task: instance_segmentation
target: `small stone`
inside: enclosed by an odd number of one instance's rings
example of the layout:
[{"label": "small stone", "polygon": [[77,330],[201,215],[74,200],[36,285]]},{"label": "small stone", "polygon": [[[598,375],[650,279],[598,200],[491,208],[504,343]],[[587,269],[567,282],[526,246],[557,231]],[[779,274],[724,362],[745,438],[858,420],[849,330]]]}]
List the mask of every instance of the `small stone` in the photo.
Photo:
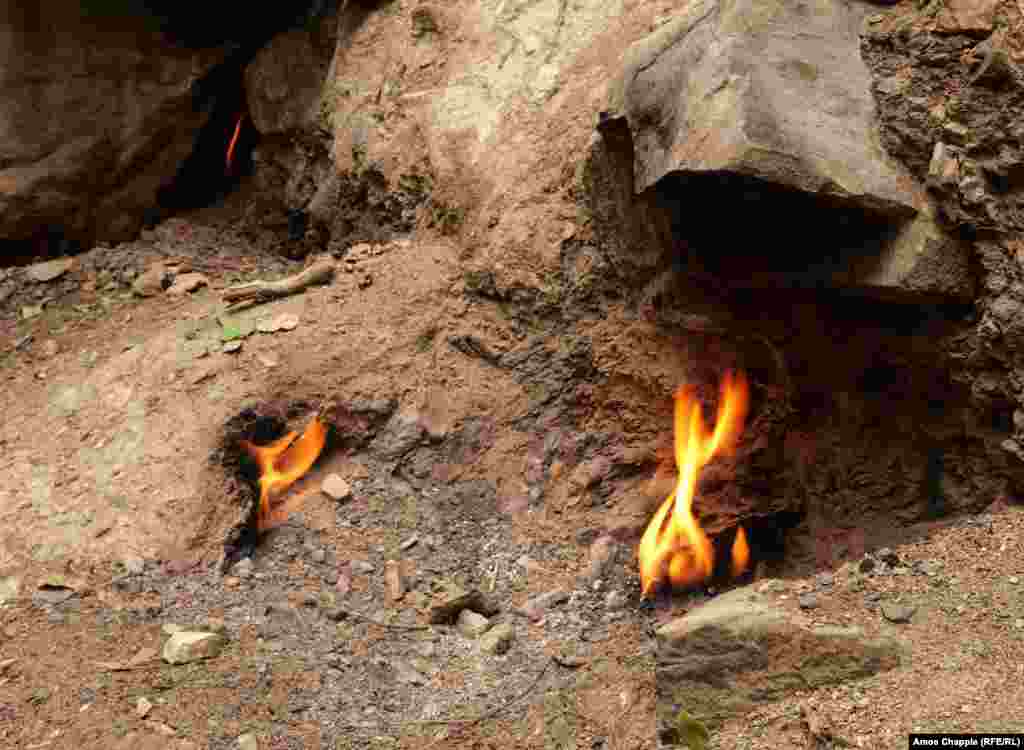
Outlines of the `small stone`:
[{"label": "small stone", "polygon": [[43,305],[26,305],[21,308],[21,317],[24,319],[29,319],[41,315],[43,311]]},{"label": "small stone", "polygon": [[197,272],[178,274],[173,283],[167,290],[167,294],[173,296],[182,296],[192,292],[200,287],[208,284],[208,280],[206,276]]},{"label": "small stone", "polygon": [[604,535],[599,537],[591,544],[589,552],[589,563],[587,575],[587,580],[592,582],[602,578],[607,567],[614,562],[618,546],[616,542],[611,536]]},{"label": "small stone", "polygon": [[569,599],[569,593],[562,589],[556,589],[531,598],[527,602],[519,611],[532,620],[539,620],[544,614],[549,609],[565,602]]},{"label": "small stone", "polygon": [[909,623],[916,611],[915,606],[884,602],[881,606],[882,613],[885,618],[891,622],[896,623]]},{"label": "small stone", "polygon": [[818,604],[817,594],[812,593],[807,593],[799,595],[798,599],[798,603],[801,609],[804,609],[808,610],[817,608]]},{"label": "small stone", "polygon": [[352,560],[351,566],[354,572],[365,575],[371,573],[375,570],[375,566],[370,562],[363,560]]},{"label": "small stone", "polygon": [[140,697],[137,702],[135,713],[140,718],[145,718],[153,708],[153,704],[144,697]]},{"label": "small stone", "polygon": [[451,586],[442,599],[431,606],[429,616],[429,624],[451,624],[457,621],[458,616],[463,610],[468,609],[481,613],[488,617],[498,613],[499,609],[491,600],[478,590],[467,591],[457,586]]},{"label": "small stone", "polygon": [[242,340],[234,340],[223,343],[221,348],[223,353],[236,353],[240,351],[242,347]]},{"label": "small stone", "polygon": [[310,558],[313,563],[320,564],[324,563],[326,559],[326,553],[323,549],[319,548],[311,552]]},{"label": "small stone", "polygon": [[1020,579],[1016,576],[1010,576],[1008,580],[1010,584],[1014,585],[1018,584]]},{"label": "small stone", "polygon": [[180,631],[173,634],[164,646],[162,659],[171,664],[183,664],[203,659],[216,657],[224,647],[226,640],[223,635],[210,632],[186,631]]},{"label": "small stone", "polygon": [[393,560],[388,560],[385,564],[384,576],[385,586],[389,600],[392,602],[396,602],[402,599],[405,594],[405,582],[403,577],[400,562]]},{"label": "small stone", "polygon": [[623,608],[628,603],[628,597],[623,593],[619,591],[610,591],[605,597],[605,607],[610,610],[615,610]]},{"label": "small stone", "polygon": [[392,664],[398,681],[408,684],[418,685],[426,683],[425,676],[417,670],[411,665],[403,661],[398,661]]},{"label": "small stone", "polygon": [[482,635],[480,639],[480,647],[483,652],[493,654],[500,655],[508,651],[515,637],[515,632],[511,624],[507,623],[502,623],[495,626]]},{"label": "small stone", "polygon": [[321,491],[326,495],[332,499],[339,502],[352,498],[352,490],[349,484],[337,474],[330,474],[324,480],[321,485]]},{"label": "small stone", "polygon": [[358,282],[358,287],[361,289],[365,289],[370,287],[373,283],[373,279],[372,275],[367,273],[360,278]]},{"label": "small stone", "polygon": [[70,258],[62,258],[54,260],[33,264],[25,268],[25,275],[29,280],[39,283],[48,282],[57,279],[68,271],[74,264],[74,259]]},{"label": "small stone", "polygon": [[240,578],[249,578],[253,573],[254,564],[251,558],[244,558],[233,566],[233,571],[234,575]]},{"label": "small stone", "polygon": [[139,575],[144,572],[145,564],[144,559],[137,557],[129,557],[122,560],[122,564],[127,574],[132,575]]},{"label": "small stone", "polygon": [[464,636],[471,639],[476,638],[486,632],[490,625],[489,620],[482,615],[469,609],[465,609],[458,615],[457,626],[460,633]]},{"label": "small stone", "polygon": [[1014,622],[1014,628],[1018,630],[1024,630],[1024,618],[1017,618]]},{"label": "small stone", "polygon": [[826,572],[825,573],[821,573],[816,576],[816,581],[819,587],[831,587],[834,583],[834,574]]},{"label": "small stone", "polygon": [[244,733],[237,738],[237,744],[238,750],[259,750],[259,743],[255,733]]},{"label": "small stone", "polygon": [[418,536],[414,534],[414,535],[404,541],[399,545],[399,548],[402,552],[409,549],[417,544],[419,540]]}]

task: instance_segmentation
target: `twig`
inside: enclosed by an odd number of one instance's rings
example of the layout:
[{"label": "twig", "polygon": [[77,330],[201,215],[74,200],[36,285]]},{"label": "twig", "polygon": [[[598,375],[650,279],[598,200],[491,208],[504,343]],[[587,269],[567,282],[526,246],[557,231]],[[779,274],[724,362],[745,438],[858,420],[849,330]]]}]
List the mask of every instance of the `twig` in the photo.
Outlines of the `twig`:
[{"label": "twig", "polygon": [[[545,675],[553,660],[549,659],[538,672],[529,686],[520,693],[501,705],[495,707],[474,718],[454,718],[411,722],[418,724],[461,724],[460,730],[464,730],[487,721],[502,712],[519,702],[532,692],[537,686]],[[438,738],[423,750],[429,750],[440,743],[451,739],[451,735]]]},{"label": "twig", "polygon": [[[332,278],[335,270],[333,260],[321,259],[298,274],[278,281],[256,281],[227,288],[221,294],[226,302],[241,305],[245,303],[254,304],[275,298],[294,294],[302,291],[312,285],[326,282]],[[234,305],[232,309],[238,309]]]}]

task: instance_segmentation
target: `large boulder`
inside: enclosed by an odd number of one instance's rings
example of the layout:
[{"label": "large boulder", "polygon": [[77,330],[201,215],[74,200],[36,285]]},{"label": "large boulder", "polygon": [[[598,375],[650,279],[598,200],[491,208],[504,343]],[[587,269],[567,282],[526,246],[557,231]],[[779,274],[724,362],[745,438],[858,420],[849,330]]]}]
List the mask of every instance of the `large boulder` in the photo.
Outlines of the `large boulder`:
[{"label": "large boulder", "polygon": [[783,609],[748,586],[731,591],[658,628],[657,683],[660,705],[679,707],[712,726],[759,703],[778,700],[795,691],[830,685],[865,677],[898,666],[907,657],[906,644],[892,637],[869,638],[858,628],[811,626],[797,613]]},{"label": "large boulder", "polygon": [[155,205],[157,189],[174,176],[208,116],[193,105],[192,85],[224,57],[219,50],[195,51],[168,46],[158,30],[140,18],[121,16],[97,18],[86,14],[77,0],[42,0],[37,3],[0,3],[0,190],[0,240],[30,240],[46,226],[60,227],[65,236],[85,241],[92,239],[122,240],[130,238],[140,227],[144,210]]},{"label": "large boulder", "polygon": [[887,216],[910,218],[919,205],[905,177],[887,161],[875,137],[875,109],[869,72],[859,53],[859,31],[863,15],[857,5],[830,0],[697,0],[654,33],[631,46],[622,77],[610,91],[609,115],[628,119],[635,147],[635,190],[641,193],[672,172],[727,172],[750,176]]}]

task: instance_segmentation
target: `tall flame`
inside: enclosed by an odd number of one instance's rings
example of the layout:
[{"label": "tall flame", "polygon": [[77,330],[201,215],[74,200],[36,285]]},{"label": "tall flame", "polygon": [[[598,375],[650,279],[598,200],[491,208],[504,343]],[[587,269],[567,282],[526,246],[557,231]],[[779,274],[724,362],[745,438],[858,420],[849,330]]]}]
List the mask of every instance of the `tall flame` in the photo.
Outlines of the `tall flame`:
[{"label": "tall flame", "polygon": [[[701,406],[692,387],[680,386],[675,395],[674,425],[675,459],[679,474],[675,490],[668,496],[650,522],[640,542],[638,553],[643,597],[667,577],[674,584],[681,587],[691,586],[711,578],[714,566],[713,546],[691,510],[700,470],[715,456],[731,454],[742,430],[749,402],[747,381],[742,374],[727,373],[722,382],[716,425],[710,435],[705,428]],[[733,549],[733,572],[745,570],[749,555],[745,535],[740,528]]]},{"label": "tall flame", "polygon": [[226,171],[230,172],[233,163],[235,150],[240,133],[242,124],[245,114],[243,113],[238,116],[232,137],[231,137],[226,154]]},{"label": "tall flame", "polygon": [[312,467],[324,447],[327,431],[318,413],[312,420],[300,437],[295,430],[267,445],[257,446],[249,441],[241,440],[241,446],[256,462],[260,470],[260,503],[257,518],[257,528],[262,531],[272,523],[271,502],[279,497]]}]

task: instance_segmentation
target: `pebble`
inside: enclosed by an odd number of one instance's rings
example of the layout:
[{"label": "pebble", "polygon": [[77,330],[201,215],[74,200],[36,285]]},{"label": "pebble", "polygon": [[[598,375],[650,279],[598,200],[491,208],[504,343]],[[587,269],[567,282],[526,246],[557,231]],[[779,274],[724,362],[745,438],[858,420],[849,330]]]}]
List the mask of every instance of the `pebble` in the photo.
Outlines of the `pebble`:
[{"label": "pebble", "polygon": [[135,714],[140,718],[145,718],[153,708],[153,704],[144,697],[140,697],[137,702]]},{"label": "pebble", "polygon": [[486,653],[501,655],[508,651],[515,637],[515,632],[513,626],[508,623],[502,623],[493,627],[481,636],[480,641],[481,649]]},{"label": "pebble", "polygon": [[321,492],[336,501],[343,501],[352,498],[352,490],[349,484],[337,474],[330,474],[324,480],[321,485]]},{"label": "pebble", "polygon": [[457,627],[460,633],[468,638],[476,638],[486,632],[490,625],[489,620],[482,615],[469,609],[464,609],[459,614],[457,622]]},{"label": "pebble", "polygon": [[318,548],[311,553],[310,557],[313,563],[322,564],[326,559],[326,554],[324,550]]},{"label": "pebble", "polygon": [[188,631],[180,631],[173,634],[165,644],[162,655],[163,660],[171,664],[182,664],[203,659],[216,657],[224,647],[226,640],[223,635],[210,632]]},{"label": "pebble", "polygon": [[605,597],[605,607],[610,610],[620,609],[626,606],[628,598],[623,592],[612,590]]},{"label": "pebble", "polygon": [[237,744],[238,750],[259,750],[259,743],[255,734],[251,733],[244,733],[237,738]]},{"label": "pebble", "polygon": [[1017,585],[1019,582],[1019,577],[1017,576],[1010,576],[1008,580],[1010,584]]},{"label": "pebble", "polygon": [[403,551],[407,550],[414,546],[419,542],[419,537],[416,535],[414,535],[404,541],[399,545],[399,549]]},{"label": "pebble", "polygon": [[144,573],[145,564],[143,559],[138,557],[128,557],[123,560],[122,564],[126,572],[131,575],[138,575]]},{"label": "pebble", "polygon": [[882,613],[885,618],[891,622],[896,623],[909,623],[916,611],[916,606],[884,602],[881,606]]},{"label": "pebble", "polygon": [[819,587],[831,587],[834,583],[834,574],[825,572],[827,573],[821,573],[816,576],[816,581]]},{"label": "pebble", "polygon": [[253,572],[253,562],[251,558],[245,558],[235,564],[233,571],[236,576],[240,578],[249,578]]},{"label": "pebble", "polygon": [[807,610],[818,608],[818,599],[816,594],[812,593],[806,593],[800,595],[798,598],[799,608]]},{"label": "pebble", "polygon": [[222,346],[222,352],[227,353],[235,353],[241,350],[242,346],[242,341],[238,339],[226,342]]},{"label": "pebble", "polygon": [[354,572],[362,574],[367,574],[371,573],[375,570],[375,566],[370,562],[362,560],[352,560],[351,566]]}]

